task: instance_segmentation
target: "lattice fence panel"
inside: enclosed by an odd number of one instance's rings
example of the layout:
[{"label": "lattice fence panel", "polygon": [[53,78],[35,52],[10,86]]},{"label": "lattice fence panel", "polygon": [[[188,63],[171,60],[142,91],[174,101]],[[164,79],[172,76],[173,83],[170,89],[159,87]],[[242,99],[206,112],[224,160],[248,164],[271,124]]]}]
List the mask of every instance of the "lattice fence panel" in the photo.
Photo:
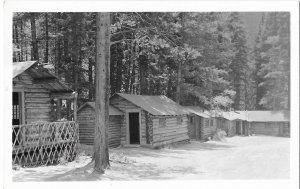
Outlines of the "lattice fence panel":
[{"label": "lattice fence panel", "polygon": [[12,131],[13,138],[12,145],[12,152],[13,164],[18,164],[24,167],[29,167],[43,165],[51,165],[56,164],[62,161],[71,161],[75,159],[76,155],[76,149],[78,141],[78,123],[71,121],[66,122],[48,122],[38,123],[23,125],[17,125],[13,126]]}]

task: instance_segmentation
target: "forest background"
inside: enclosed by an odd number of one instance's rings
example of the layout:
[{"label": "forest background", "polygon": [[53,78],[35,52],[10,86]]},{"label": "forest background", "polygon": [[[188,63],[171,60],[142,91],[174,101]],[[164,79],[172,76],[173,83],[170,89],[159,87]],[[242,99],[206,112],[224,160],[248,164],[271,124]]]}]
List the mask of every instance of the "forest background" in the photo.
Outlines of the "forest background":
[{"label": "forest background", "polygon": [[[165,95],[183,105],[195,105],[207,109],[232,110],[280,110],[289,109],[290,75],[290,13],[282,12],[256,13],[243,13],[203,12],[199,13],[181,12],[118,12],[111,14],[110,74],[110,95],[119,92],[134,94],[151,95]],[[20,61],[36,60],[49,69],[79,94],[78,105],[88,101],[94,101],[95,87],[96,13],[82,13],[52,12],[50,13],[14,13],[13,20],[13,37],[14,51],[13,62]],[[67,102],[66,106],[71,106]]]}]

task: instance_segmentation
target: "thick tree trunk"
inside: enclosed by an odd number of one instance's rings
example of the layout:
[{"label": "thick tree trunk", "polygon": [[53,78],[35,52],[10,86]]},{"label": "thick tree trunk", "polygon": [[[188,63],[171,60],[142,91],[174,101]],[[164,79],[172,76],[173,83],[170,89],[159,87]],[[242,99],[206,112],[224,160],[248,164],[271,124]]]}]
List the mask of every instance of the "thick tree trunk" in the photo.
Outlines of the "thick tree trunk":
[{"label": "thick tree trunk", "polygon": [[[19,41],[20,43],[19,38],[18,24],[16,24],[18,23],[14,24],[15,41],[16,49],[17,47],[19,50],[20,46]],[[15,53],[16,57],[15,59],[17,59],[14,61],[20,61],[20,51],[19,51]]]},{"label": "thick tree trunk", "polygon": [[139,66],[140,82],[140,94],[143,95],[148,95],[148,90],[147,79],[148,69],[148,65],[147,58],[143,55],[142,54],[139,58]]},{"label": "thick tree trunk", "polygon": [[136,65],[134,64],[133,64],[131,72],[130,85],[130,94],[134,94],[134,90],[135,76],[135,69]]},{"label": "thick tree trunk", "polygon": [[24,51],[23,53],[23,48],[24,36],[23,38],[24,34],[23,26],[23,22],[21,19],[20,24],[20,36],[21,40],[20,47],[21,51],[20,52],[20,61],[22,62],[24,58],[23,59]]},{"label": "thick tree trunk", "polygon": [[129,92],[130,82],[130,78],[131,74],[130,73],[132,64],[132,60],[133,46],[134,45],[130,44],[130,48],[129,59],[127,66],[126,70],[127,68],[125,80],[125,84],[124,89],[125,87],[125,92],[127,93]]},{"label": "thick tree trunk", "polygon": [[177,80],[176,95],[176,101],[179,105],[180,104],[180,100],[181,86],[181,70],[182,70],[181,66],[181,62],[179,59],[178,64],[177,76]]},{"label": "thick tree trunk", "polygon": [[[122,72],[123,70],[122,66],[123,68],[122,62],[123,56],[121,56],[124,53],[120,53],[120,58],[119,56],[117,60],[117,64],[116,69],[117,69],[116,74],[116,81],[115,92],[120,92],[122,87],[122,74],[123,76]],[[119,49],[123,51],[123,48]]]},{"label": "thick tree trunk", "polygon": [[[63,38],[64,38],[63,45],[64,60],[64,64],[66,65],[69,65],[70,61],[69,50],[68,36],[66,33]],[[70,70],[64,70],[65,78],[67,83],[70,82],[71,78],[70,80]],[[60,69],[58,69],[58,74],[60,74]]]},{"label": "thick tree trunk", "polygon": [[[178,60],[177,80],[176,93],[176,101],[179,105],[180,104],[181,90],[181,86],[182,64],[181,60]],[[182,24],[181,31],[182,39],[182,43],[185,43],[185,30],[184,32],[185,22],[184,13],[181,13],[181,26]]]},{"label": "thick tree trunk", "polygon": [[47,63],[48,63],[49,49],[49,40],[48,25],[48,13],[45,13],[45,53],[44,62]]},{"label": "thick tree trunk", "polygon": [[114,94],[116,90],[116,69],[117,71],[116,63],[118,59],[118,53],[117,51],[118,45],[115,45],[110,48],[112,48],[111,51],[112,53],[111,57],[110,70],[111,70],[110,74],[110,78],[111,90],[112,94]]},{"label": "thick tree trunk", "polygon": [[96,38],[97,53],[96,56],[96,85],[95,106],[96,122],[95,127],[94,150],[94,156],[95,166],[94,168],[96,172],[103,173],[106,168],[109,167],[108,142],[107,135],[108,121],[109,87],[109,71],[109,46],[110,40],[109,36],[110,32],[110,13],[97,13],[96,20],[97,31]]},{"label": "thick tree trunk", "polygon": [[[55,68],[55,72],[59,77],[61,74],[61,53],[62,55],[61,50],[61,37],[59,37],[59,34],[56,38],[56,57]],[[61,30],[61,26],[60,23],[57,23],[57,32],[58,34]],[[48,59],[48,47],[46,47],[46,52],[47,52],[45,56],[47,56],[47,61]],[[58,19],[61,19],[61,13],[58,13],[57,16]],[[47,42],[46,44],[48,45],[48,40],[46,40]],[[48,35],[47,33],[47,37],[49,37]],[[46,59],[45,60],[46,62]]]},{"label": "thick tree trunk", "polygon": [[36,31],[35,18],[35,13],[30,13],[31,29],[32,46],[32,53],[31,60],[34,60],[38,61],[39,60],[38,53],[38,47],[36,35]]}]

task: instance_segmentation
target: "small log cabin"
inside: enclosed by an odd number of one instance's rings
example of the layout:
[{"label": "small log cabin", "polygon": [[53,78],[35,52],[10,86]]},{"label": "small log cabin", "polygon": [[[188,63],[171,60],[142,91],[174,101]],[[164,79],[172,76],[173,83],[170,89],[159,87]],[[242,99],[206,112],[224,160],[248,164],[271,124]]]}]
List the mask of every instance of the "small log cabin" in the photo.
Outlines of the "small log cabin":
[{"label": "small log cabin", "polygon": [[[12,125],[13,163],[21,164],[25,166],[30,165],[56,163],[62,154],[60,150],[69,151],[62,153],[67,153],[69,158],[73,159],[76,153],[75,150],[77,139],[78,126],[75,121],[61,121],[61,103],[63,99],[72,101],[75,112],[77,99],[77,93],[74,92],[47,69],[41,66],[35,61],[29,61],[25,62],[13,62],[12,95]],[[74,118],[76,120],[76,112]]]},{"label": "small log cabin", "polygon": [[232,111],[230,112],[224,112],[220,115],[215,117],[216,121],[217,128],[218,128],[225,131],[228,137],[231,137],[237,135],[248,135],[248,126],[247,119],[244,114],[238,112]]},{"label": "small log cabin", "polygon": [[190,139],[194,139],[203,141],[207,141],[210,138],[212,138],[216,131],[217,127],[215,121],[216,120],[212,117],[210,115],[208,112],[205,112],[198,107],[194,106],[189,106],[184,108],[191,114],[188,115],[189,125],[188,123],[189,129],[189,135]]},{"label": "small log cabin", "polygon": [[[79,127],[79,142],[82,144],[93,145],[94,139],[95,117],[95,102],[87,102],[81,106],[77,111]],[[109,140],[109,147],[112,148],[120,146],[121,138],[121,129],[122,125],[125,126],[124,117],[124,113],[110,105],[109,108],[109,130],[108,134]]]},{"label": "small log cabin", "polygon": [[247,121],[249,129],[249,134],[265,135],[274,136],[289,137],[290,135],[290,112],[288,111],[237,111],[241,114],[245,114],[244,115],[247,119]]},{"label": "small log cabin", "polygon": [[180,141],[189,140],[188,131],[188,121],[187,116],[188,112],[184,110],[184,108],[165,96],[153,96],[135,95],[116,93],[110,99],[110,104],[125,113],[125,123],[127,124],[121,126],[121,145],[140,145],[152,147],[158,147]]},{"label": "small log cabin", "polygon": [[56,112],[60,115],[61,99],[70,99],[74,101],[76,100],[76,93],[68,87],[53,74],[46,69],[41,66],[38,66],[36,61],[29,61],[27,62],[13,62],[13,95],[12,93],[13,100],[13,115],[12,124],[15,125],[28,124],[36,122],[42,122],[57,121],[53,119],[61,119],[61,117],[55,117],[51,116],[52,114],[53,106],[55,106]]}]

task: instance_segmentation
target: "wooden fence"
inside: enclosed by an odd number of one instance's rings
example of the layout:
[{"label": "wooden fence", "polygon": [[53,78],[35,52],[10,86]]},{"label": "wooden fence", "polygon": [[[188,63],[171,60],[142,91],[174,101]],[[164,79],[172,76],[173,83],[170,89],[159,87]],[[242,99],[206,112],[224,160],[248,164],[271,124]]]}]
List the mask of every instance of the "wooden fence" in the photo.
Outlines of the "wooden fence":
[{"label": "wooden fence", "polygon": [[49,165],[56,164],[62,161],[72,161],[76,156],[76,149],[78,141],[78,124],[73,121],[68,121],[66,122],[46,122],[23,125],[16,125],[12,127],[12,152],[13,164],[18,164],[24,167],[43,165]]}]

